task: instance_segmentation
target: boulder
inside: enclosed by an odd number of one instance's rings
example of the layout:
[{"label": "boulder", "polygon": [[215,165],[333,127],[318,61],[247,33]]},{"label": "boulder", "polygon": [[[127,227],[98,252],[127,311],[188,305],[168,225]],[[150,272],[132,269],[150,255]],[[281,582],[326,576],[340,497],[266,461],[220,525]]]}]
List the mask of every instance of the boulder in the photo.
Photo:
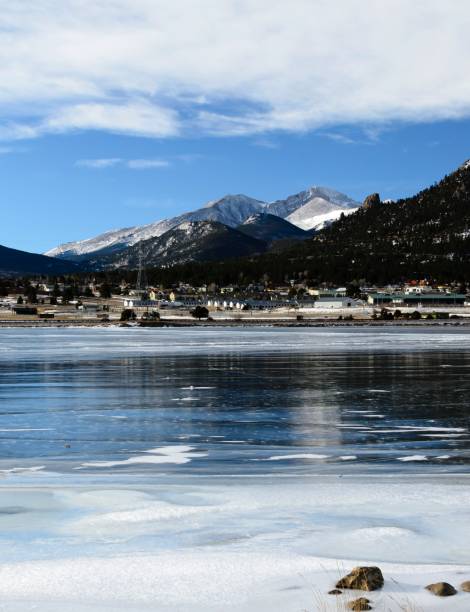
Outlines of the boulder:
[{"label": "boulder", "polygon": [[328,592],[328,594],[333,595],[341,595],[342,593],[342,591],[338,589],[333,589]]},{"label": "boulder", "polygon": [[437,582],[439,583],[434,583],[426,586],[425,588],[429,591],[437,596],[443,597],[450,596],[457,594],[457,590],[453,586],[448,583],[444,582]]},{"label": "boulder", "polygon": [[368,591],[373,591],[382,588],[384,583],[384,579],[381,571],[379,567],[371,566],[372,567],[363,566],[356,567],[346,576],[339,580],[336,584],[336,588],[341,589],[341,588]]},{"label": "boulder", "polygon": [[368,604],[370,604],[370,601],[366,598],[361,597],[355,600],[348,602],[347,605],[348,609],[355,611],[372,610],[372,607]]},{"label": "boulder", "polygon": [[460,587],[462,591],[466,592],[470,592],[470,580],[462,583]]}]

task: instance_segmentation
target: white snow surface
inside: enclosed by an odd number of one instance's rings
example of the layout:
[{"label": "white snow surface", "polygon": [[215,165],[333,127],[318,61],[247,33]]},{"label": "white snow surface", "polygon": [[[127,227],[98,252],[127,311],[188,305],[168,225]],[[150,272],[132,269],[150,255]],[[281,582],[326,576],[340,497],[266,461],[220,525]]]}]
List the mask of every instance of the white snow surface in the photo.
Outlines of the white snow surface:
[{"label": "white snow surface", "polygon": [[201,208],[177,216],[141,226],[112,230],[88,239],[65,243],[47,251],[45,255],[62,258],[81,256],[104,250],[116,249],[133,245],[143,240],[160,236],[185,222],[210,220],[219,222],[235,228],[257,213],[265,212],[279,216],[304,229],[321,228],[325,223],[337,219],[340,214],[357,208],[358,204],[347,196],[329,188],[315,186],[305,191],[285,199],[269,203],[254,199],[244,195],[228,195],[220,199],[211,201]]},{"label": "white snow surface", "polygon": [[[423,588],[431,582],[446,581],[457,587],[470,578],[469,521],[470,488],[467,476],[417,477],[264,477],[253,479],[235,478],[228,482],[199,478],[170,482],[163,477],[154,485],[121,481],[111,474],[92,484],[82,475],[73,480],[40,472],[28,474],[10,474],[3,479],[0,494],[2,513],[2,544],[0,551],[0,608],[10,611],[111,611],[208,612],[338,611],[338,599],[326,594],[340,577],[357,565],[379,565],[385,577],[384,589],[366,594],[376,610],[469,611],[470,594],[461,592],[450,600],[439,599]],[[350,601],[361,594],[346,591],[340,602]]]},{"label": "white snow surface", "polygon": [[347,209],[341,208],[331,208],[325,205],[321,202],[320,210],[328,210],[320,214],[316,214],[316,202],[312,201],[302,207],[287,217],[286,220],[299,227],[305,230],[309,230],[313,229],[318,230],[323,228],[334,221],[338,220],[342,214],[348,215],[356,212],[359,208],[351,208]]}]

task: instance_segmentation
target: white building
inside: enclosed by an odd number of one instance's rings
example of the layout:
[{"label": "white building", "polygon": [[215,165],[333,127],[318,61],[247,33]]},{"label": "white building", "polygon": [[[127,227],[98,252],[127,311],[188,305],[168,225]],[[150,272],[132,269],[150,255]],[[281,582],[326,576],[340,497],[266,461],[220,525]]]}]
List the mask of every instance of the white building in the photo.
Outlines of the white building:
[{"label": "white building", "polygon": [[404,288],[404,293],[407,295],[420,295],[426,293],[432,293],[433,291],[432,287],[426,286],[421,286],[406,285]]},{"label": "white building", "polygon": [[339,309],[356,307],[361,306],[359,302],[353,298],[345,297],[325,297],[315,300],[315,308],[322,309]]}]

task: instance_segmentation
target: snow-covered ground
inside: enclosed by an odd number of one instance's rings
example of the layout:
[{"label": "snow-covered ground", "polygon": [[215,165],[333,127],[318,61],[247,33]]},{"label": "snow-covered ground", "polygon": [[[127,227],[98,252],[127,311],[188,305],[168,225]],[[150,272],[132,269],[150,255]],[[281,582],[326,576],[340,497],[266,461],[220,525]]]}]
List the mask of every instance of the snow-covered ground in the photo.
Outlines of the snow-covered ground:
[{"label": "snow-covered ground", "polygon": [[[0,490],[2,530],[0,552],[0,609],[73,612],[111,610],[144,611],[196,611],[293,612],[343,609],[335,597],[327,594],[337,579],[358,564],[379,564],[385,576],[385,589],[367,595],[376,610],[470,610],[470,593],[461,593],[450,599],[438,599],[423,588],[431,582],[447,581],[457,586],[470,578],[469,521],[470,491],[467,477],[316,477],[302,478],[264,477],[227,480],[186,478],[165,483],[165,475],[153,486],[138,480],[130,484],[117,475],[91,481],[37,472],[7,475]],[[355,593],[346,593],[340,602],[353,600]]]}]

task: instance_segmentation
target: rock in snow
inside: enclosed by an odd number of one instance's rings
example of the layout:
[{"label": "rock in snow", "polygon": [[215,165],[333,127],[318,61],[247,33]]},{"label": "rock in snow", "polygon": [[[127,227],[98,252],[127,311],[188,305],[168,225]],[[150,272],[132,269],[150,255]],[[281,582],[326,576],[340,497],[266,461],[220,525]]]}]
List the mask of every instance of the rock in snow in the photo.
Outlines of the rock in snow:
[{"label": "rock in snow", "polygon": [[448,583],[444,582],[437,582],[439,583],[434,583],[424,587],[429,591],[437,596],[443,597],[457,595],[457,590],[453,586]]},{"label": "rock in snow", "polygon": [[463,582],[460,587],[462,591],[466,592],[470,592],[470,580]]},{"label": "rock in snow", "polygon": [[366,598],[362,597],[347,603],[348,610],[349,609],[355,611],[371,610],[373,608],[369,605],[370,601]]},{"label": "rock in snow", "polygon": [[335,588],[353,589],[357,590],[372,591],[382,588],[384,584],[384,579],[381,571],[379,567],[371,566],[372,567],[361,566],[359,567],[355,567],[349,574],[338,581]]}]

